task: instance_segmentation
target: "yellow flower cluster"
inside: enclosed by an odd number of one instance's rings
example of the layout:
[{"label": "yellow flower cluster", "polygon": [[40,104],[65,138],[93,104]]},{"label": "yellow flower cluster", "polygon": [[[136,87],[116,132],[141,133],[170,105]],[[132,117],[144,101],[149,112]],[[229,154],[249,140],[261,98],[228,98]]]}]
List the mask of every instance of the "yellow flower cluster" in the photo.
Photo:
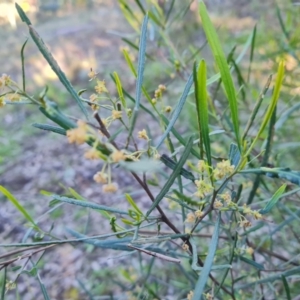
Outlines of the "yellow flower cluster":
[{"label": "yellow flower cluster", "polygon": [[99,94],[104,93],[102,92],[107,93],[108,93],[108,91],[106,87],[104,79],[103,81],[97,80],[97,83],[95,87],[95,91]]},{"label": "yellow flower cluster", "polygon": [[67,136],[70,144],[71,143],[75,143],[78,145],[84,144],[86,140],[87,136],[87,124],[83,121],[79,120],[78,123],[77,121],[78,127],[67,131]]},{"label": "yellow flower cluster", "polygon": [[243,206],[243,213],[246,215],[254,217],[254,219],[258,220],[262,219],[262,215],[256,210],[253,210],[245,204]]},{"label": "yellow flower cluster", "polygon": [[205,179],[199,179],[201,180],[196,180],[195,183],[197,187],[197,192],[194,194],[198,197],[202,199],[208,194],[212,192],[213,190],[213,186]]},{"label": "yellow flower cluster", "polygon": [[0,90],[7,86],[11,83],[11,79],[9,75],[3,74],[2,75],[0,78]]},{"label": "yellow flower cluster", "polygon": [[217,163],[216,167],[213,172],[214,176],[214,178],[218,180],[221,179],[222,179],[227,176],[231,175],[234,171],[235,166],[230,164],[230,161],[228,160],[224,160],[221,162]]},{"label": "yellow flower cluster", "polygon": [[143,130],[138,132],[138,137],[139,139],[143,139],[149,141],[149,138],[145,129],[143,129]]}]

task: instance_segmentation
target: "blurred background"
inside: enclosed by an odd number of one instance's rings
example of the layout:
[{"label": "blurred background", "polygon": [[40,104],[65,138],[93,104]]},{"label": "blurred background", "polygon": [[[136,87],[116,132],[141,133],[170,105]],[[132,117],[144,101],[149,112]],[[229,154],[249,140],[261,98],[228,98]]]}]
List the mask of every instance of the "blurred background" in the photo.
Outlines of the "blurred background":
[{"label": "blurred background", "polygon": [[[115,88],[109,74],[116,70],[128,92],[134,95],[135,81],[128,68],[120,50],[124,47],[129,47],[128,40],[137,46],[139,37],[137,24],[129,24],[120,7],[121,2],[135,7],[136,1],[98,0],[29,0],[17,2],[28,15],[34,27],[47,45],[60,66],[77,90],[87,88],[90,93],[93,87],[87,75],[91,68],[99,73],[99,79],[106,81],[109,90],[116,95]],[[42,188],[57,193],[65,192],[65,187],[71,187],[90,200],[99,203],[117,203],[119,198],[101,194],[101,189],[91,179],[100,166],[84,159],[79,148],[70,144],[60,136],[40,131],[30,125],[34,122],[45,122],[44,118],[33,105],[21,106],[8,105],[0,109],[0,183],[13,193],[36,216],[41,216],[48,208],[48,203],[39,193]],[[300,8],[293,1],[257,0],[211,0],[206,2],[213,22],[218,31],[224,49],[227,56],[234,48],[235,56],[241,53],[245,43],[257,24],[257,34],[249,88],[245,98],[245,107],[254,103],[271,73],[276,72],[278,59],[285,58],[287,73],[281,101],[282,109],[288,109],[296,103],[299,95],[299,63],[300,19],[296,17]],[[170,18],[173,22],[164,31],[166,38],[160,38],[160,28],[153,26],[149,29],[147,50],[152,59],[146,60],[145,85],[153,93],[159,84],[167,84],[169,105],[176,103],[184,86],[187,75],[191,72],[193,61],[205,57],[208,61],[210,75],[214,75],[215,67],[205,42],[197,7],[197,1],[177,0]],[[43,279],[50,288],[52,299],[84,299],[83,285],[88,284],[88,290],[98,295],[112,294],[116,291],[105,281],[114,276],[115,260],[110,260],[101,252],[93,252],[93,247],[81,248],[68,245],[52,250],[48,257],[52,257],[52,263],[47,263],[43,271]],[[0,72],[10,75],[13,80],[21,84],[22,77],[20,53],[22,45],[29,36],[27,26],[19,20],[13,1],[0,0]],[[25,49],[26,82],[28,91],[33,95],[39,95],[47,85],[49,99],[57,102],[63,111],[81,118],[76,106],[30,38]],[[0,240],[8,242],[19,242],[24,234],[23,221],[14,208],[1,197],[0,224]],[[279,151],[276,165],[291,166],[299,154],[299,139],[291,137],[290,130],[296,135],[295,128],[299,114],[298,110],[278,135],[281,140],[290,144]],[[80,211],[71,209],[67,211],[59,210],[49,216],[52,222],[62,217],[68,225],[79,230]],[[20,280],[19,289],[22,299],[39,299],[39,287],[28,278]],[[193,106],[188,106],[179,121],[182,132],[195,130],[195,123],[186,121],[192,118]],[[120,171],[115,178],[121,187],[130,185],[130,180]],[[123,269],[124,282],[134,280],[133,271],[129,265]],[[240,65],[240,70],[247,75],[250,55],[249,50]],[[144,1],[149,6],[154,2],[163,9],[167,9],[172,1],[160,0],[156,1]],[[88,221],[93,233],[99,232],[99,224]],[[136,63],[137,53],[132,47],[130,51],[132,60]],[[282,22],[288,26],[291,33],[284,35]],[[89,263],[84,266],[83,252],[90,254],[85,258]],[[215,151],[221,151],[220,144],[216,140]],[[62,227],[58,224],[56,234],[62,234]],[[140,17],[140,12],[136,6],[134,13]],[[42,220],[50,228],[51,222]],[[222,96],[218,99],[222,108]],[[84,283],[87,277],[90,283]],[[178,70],[178,60],[181,65]]]}]

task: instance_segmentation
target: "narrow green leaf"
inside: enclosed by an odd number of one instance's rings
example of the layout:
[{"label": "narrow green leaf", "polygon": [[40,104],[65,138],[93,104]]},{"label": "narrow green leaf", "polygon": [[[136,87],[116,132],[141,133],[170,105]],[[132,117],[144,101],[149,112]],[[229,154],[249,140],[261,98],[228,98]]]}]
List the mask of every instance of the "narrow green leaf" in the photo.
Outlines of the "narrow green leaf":
[{"label": "narrow green leaf", "polygon": [[25,22],[28,26],[30,35],[40,51],[52,69],[58,77],[61,82],[76,101],[78,105],[86,117],[87,119],[88,117],[87,111],[80,98],[67,78],[61,69],[43,41],[36,31],[32,26],[29,19],[28,18],[25,13],[22,9],[17,3],[16,7],[21,18],[23,22]]},{"label": "narrow green leaf", "polygon": [[45,286],[40,277],[39,273],[36,271],[37,272],[36,277],[38,280],[43,296],[45,300],[50,300],[50,298]]},{"label": "narrow green leaf", "polygon": [[215,29],[211,21],[207,12],[206,7],[203,1],[201,1],[199,7],[204,31],[209,44],[213,54],[215,60],[218,66],[225,91],[228,98],[231,115],[234,131],[239,149],[241,152],[241,142],[239,132],[239,126],[238,111],[236,93],[233,82],[227,62],[218,37]]},{"label": "narrow green leaf", "polygon": [[15,3],[15,6],[20,17],[22,21],[26,23],[28,25],[32,25],[31,21],[29,19],[26,15],[23,10],[18,4],[19,3]]},{"label": "narrow green leaf", "polygon": [[275,4],[276,6],[276,10],[277,18],[278,18],[281,29],[286,39],[289,41],[289,33],[286,28],[283,20],[282,17],[280,10],[280,9],[277,3]]},{"label": "narrow green leaf", "polygon": [[0,186],[0,192],[2,192],[10,201],[19,211],[26,219],[29,222],[35,227],[37,227],[33,219],[30,215],[25,209],[13,195],[6,189],[2,186]]},{"label": "narrow green leaf", "polygon": [[38,128],[42,130],[50,131],[61,135],[66,135],[66,130],[60,127],[47,124],[34,123],[30,125],[34,126],[32,127]]},{"label": "narrow green leaf", "polygon": [[276,191],[270,200],[264,208],[259,211],[262,215],[269,213],[272,208],[276,205],[278,201],[281,197],[282,195],[285,191],[287,185],[285,184],[284,184]]},{"label": "narrow green leaf", "polygon": [[269,121],[277,104],[278,98],[279,98],[280,90],[282,85],[284,74],[284,63],[285,62],[281,61],[278,68],[277,76],[272,97],[271,102],[264,117],[261,125],[257,134],[256,135],[245,156],[246,157],[250,154],[255,144],[260,137],[265,128]]},{"label": "narrow green leaf", "polygon": [[125,196],[130,205],[132,206],[139,215],[143,215],[143,213],[138,207],[135,202],[130,195],[126,193]]},{"label": "narrow green leaf", "polygon": [[25,93],[26,89],[26,84],[25,67],[25,62],[24,53],[25,47],[28,41],[28,38],[27,38],[23,45],[21,49],[21,56],[22,72],[22,84],[23,90]]},{"label": "narrow green leaf", "polygon": [[281,276],[283,283],[286,294],[286,298],[287,300],[291,300],[292,298],[291,299],[291,294],[289,286],[285,276],[283,275],[281,275]]},{"label": "narrow green leaf", "polygon": [[137,4],[141,11],[145,16],[146,12],[146,11],[140,1],[141,0],[135,0],[136,4]]},{"label": "narrow green leaf", "polygon": [[295,275],[299,275],[300,269],[300,267],[297,267],[293,268],[284,272],[280,273],[267,277],[263,279],[257,280],[246,284],[240,285],[236,285],[234,286],[234,290],[238,290],[239,291],[248,288],[252,286],[256,286],[260,284],[269,283],[271,283],[275,281],[276,280],[281,280],[283,275],[284,276],[287,277]]},{"label": "narrow green leaf", "polygon": [[146,14],[144,18],[141,30],[141,33],[139,47],[138,68],[136,85],[136,89],[135,106],[133,111],[133,115],[131,119],[131,122],[128,135],[128,139],[130,139],[133,131],[139,110],[141,97],[142,88],[143,84],[143,80],[145,61],[145,55],[147,39],[147,31],[148,19],[148,15]]},{"label": "narrow green leaf", "polygon": [[242,136],[242,140],[244,140],[246,137],[248,133],[248,132],[252,125],[258,112],[264,98],[268,90],[272,79],[272,75],[270,75],[266,84],[262,92],[259,96],[253,109],[249,118],[243,134]]},{"label": "narrow green leaf", "polygon": [[202,299],[205,287],[210,274],[210,273],[213,263],[218,243],[219,235],[220,219],[221,217],[219,212],[218,216],[210,244],[207,257],[206,258],[204,265],[197,282],[195,288],[193,298],[193,300],[197,300]]},{"label": "narrow green leaf", "polygon": [[165,196],[168,191],[173,184],[178,175],[180,175],[181,170],[189,155],[191,151],[191,149],[193,145],[193,137],[191,136],[180,159],[177,164],[176,168],[168,179],[163,188],[162,188],[160,192],[157,196],[155,200],[146,214],[147,218],[150,214]]},{"label": "narrow green leaf", "polygon": [[[209,133],[208,108],[207,98],[206,81],[206,64],[204,60],[202,60],[199,65],[198,70],[196,70],[196,64],[194,64],[194,77],[195,93],[198,124],[200,136],[200,143],[203,143],[206,153],[206,156],[209,167],[212,165],[211,156],[210,142]],[[203,160],[203,154],[200,150],[200,155]],[[201,144],[200,149],[203,147]]]},{"label": "narrow green leaf", "polygon": [[123,90],[121,82],[117,72],[114,72],[113,75],[115,80],[118,93],[119,97],[120,100],[123,106],[124,109],[125,107],[125,110],[127,106],[126,103],[123,93]]},{"label": "narrow green leaf", "polygon": [[109,212],[115,213],[128,215],[128,213],[127,211],[119,210],[119,209],[106,206],[86,201],[83,201],[72,198],[61,196],[54,194],[53,194],[48,197],[54,198],[52,199],[75,205],[93,209],[106,211]]},{"label": "narrow green leaf", "polygon": [[186,84],[183,92],[180,98],[175,110],[172,115],[171,119],[168,124],[167,127],[167,128],[162,136],[156,146],[157,149],[162,145],[165,139],[169,133],[172,129],[180,114],[182,110],[187,98],[191,87],[193,83],[193,74],[191,74]]},{"label": "narrow green leaf", "polygon": [[[160,158],[160,159],[164,164],[166,166],[174,171],[177,167],[177,163],[169,157],[167,155],[163,154],[162,154]],[[193,174],[184,168],[183,167],[180,171],[180,175],[192,181],[195,181],[196,179]]]},{"label": "narrow green leaf", "polygon": [[103,240],[105,241],[100,240],[88,239],[89,238],[88,237],[73,230],[69,229],[67,231],[75,237],[78,238],[87,238],[82,241],[84,243],[91,244],[97,247],[102,248],[115,250],[128,251],[133,251],[126,245],[132,241],[132,237],[127,238],[123,238],[112,240]]},{"label": "narrow green leaf", "polygon": [[2,278],[2,282],[1,295],[1,300],[5,300],[6,283],[7,281],[7,267],[4,267],[4,274]]},{"label": "narrow green leaf", "polygon": [[41,107],[39,108],[40,110],[44,115],[55,123],[59,125],[63,128],[67,130],[69,129],[76,128],[77,126],[77,124],[71,120],[66,116],[58,109],[55,107],[53,107],[47,106],[47,108]]},{"label": "narrow green leaf", "polygon": [[[145,107],[144,105],[140,104],[140,108],[144,110],[146,112],[153,117],[153,119],[157,121],[157,119],[155,115],[154,115],[152,111]],[[126,97],[135,104],[136,101],[135,100],[123,87],[123,92]],[[149,97],[148,93],[146,97],[145,93],[146,93],[148,92],[143,88],[143,92],[145,96],[148,100],[148,96],[151,101],[150,95]],[[110,75],[113,81],[115,81],[115,79],[111,73]]]},{"label": "narrow green leaf", "polygon": [[263,271],[261,270],[265,270],[264,269],[263,265],[260,264],[252,260],[242,256],[240,256],[241,261],[242,261],[252,266],[257,269]]},{"label": "narrow green leaf", "polygon": [[255,24],[253,31],[251,43],[251,48],[250,53],[249,64],[247,80],[248,84],[250,82],[251,68],[253,60],[254,54],[255,45],[256,37],[257,26]]},{"label": "narrow green leaf", "polygon": [[72,196],[78,200],[85,201],[87,200],[76,191],[72,188],[70,186],[68,189]]}]

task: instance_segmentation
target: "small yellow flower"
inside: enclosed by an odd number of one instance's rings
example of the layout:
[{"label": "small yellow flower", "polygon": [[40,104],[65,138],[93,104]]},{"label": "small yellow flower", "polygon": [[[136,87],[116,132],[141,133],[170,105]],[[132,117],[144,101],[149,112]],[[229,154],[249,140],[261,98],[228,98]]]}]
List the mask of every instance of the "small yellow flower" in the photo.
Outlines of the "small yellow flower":
[{"label": "small yellow flower", "polygon": [[77,127],[79,128],[72,129],[67,131],[67,135],[69,143],[76,143],[78,145],[84,144],[86,140],[86,129],[83,127]]},{"label": "small yellow flower", "polygon": [[91,94],[89,98],[91,102],[95,102],[97,100],[98,96],[96,94],[92,94],[92,96]]},{"label": "small yellow flower", "polygon": [[182,245],[182,249],[186,252],[189,250],[189,246],[185,243]]},{"label": "small yellow flower", "polygon": [[116,192],[118,188],[116,184],[112,183],[108,183],[110,184],[105,184],[102,188],[102,189],[104,193],[114,193]]},{"label": "small yellow flower", "polygon": [[234,171],[235,166],[230,164],[230,161],[228,160],[224,160],[221,162],[217,163],[216,169],[214,171],[214,175],[216,179],[221,179],[232,174]]},{"label": "small yellow flower", "polygon": [[108,175],[105,173],[101,172],[97,172],[94,176],[93,178],[95,182],[99,183],[103,183],[103,184],[107,183]]},{"label": "small yellow flower", "polygon": [[162,97],[162,91],[160,89],[156,89],[158,90],[155,90],[154,96],[157,100],[158,99]]},{"label": "small yellow flower", "polygon": [[130,108],[129,107],[126,111],[126,113],[129,119],[132,115],[132,109]]},{"label": "small yellow flower", "polygon": [[220,195],[220,198],[225,201],[227,205],[231,202],[231,195],[228,191],[226,192],[225,193]]},{"label": "small yellow flower", "polygon": [[250,255],[252,255],[254,253],[254,249],[251,247],[247,247],[246,249],[246,253]]},{"label": "small yellow flower", "polygon": [[187,214],[185,222],[188,223],[194,223],[196,219],[196,217],[194,213],[192,212],[191,212]]},{"label": "small yellow flower", "polygon": [[152,98],[151,101],[153,105],[156,105],[157,101],[157,99],[156,98]]},{"label": "small yellow flower", "polygon": [[114,110],[112,110],[112,119],[114,120],[123,118],[122,117],[122,111]]},{"label": "small yellow flower", "polygon": [[243,206],[243,213],[247,215],[252,215],[252,211],[250,207],[248,207],[245,203]]},{"label": "small yellow flower", "polygon": [[162,92],[166,91],[166,86],[161,84],[158,86],[158,89],[162,91]]},{"label": "small yellow flower", "polygon": [[119,161],[123,161],[127,158],[126,157],[123,151],[118,151],[118,150],[116,151],[111,154],[111,158],[114,163],[121,162]]},{"label": "small yellow flower", "polygon": [[221,201],[217,200],[214,202],[214,207],[215,209],[219,209],[219,208],[223,207],[223,203]]},{"label": "small yellow flower", "polygon": [[95,160],[99,159],[99,154],[98,150],[94,149],[96,148],[91,148],[93,149],[90,149],[84,154],[85,158],[92,160]]},{"label": "small yellow flower", "polygon": [[252,224],[249,220],[245,219],[240,221],[239,222],[239,226],[245,228],[253,226],[252,225]]},{"label": "small yellow flower", "polygon": [[203,160],[199,160],[198,165],[197,163],[197,167],[199,171],[199,172],[204,173],[207,169],[207,165],[205,161]]},{"label": "small yellow flower", "polygon": [[203,294],[206,300],[213,300],[213,296],[209,293],[204,294],[206,293]]},{"label": "small yellow flower", "polygon": [[0,108],[5,106],[6,104],[5,99],[4,101],[4,97],[0,97]]},{"label": "small yellow flower", "polygon": [[97,77],[98,73],[97,73],[93,70],[91,69],[89,73],[88,72],[88,77],[91,79],[88,81],[91,81]]},{"label": "small yellow flower", "polygon": [[148,142],[149,138],[145,129],[143,129],[143,130],[138,132],[138,138],[147,140]]},{"label": "small yellow flower", "polygon": [[170,106],[166,106],[165,108],[165,112],[168,113],[170,113],[172,111],[172,107]]},{"label": "small yellow flower", "polygon": [[[213,188],[211,184],[204,180],[196,180],[195,183],[197,187],[198,191],[197,190],[198,195],[204,195],[209,193],[213,191]],[[201,198],[205,197],[203,196],[204,197],[199,197]]]},{"label": "small yellow flower", "polygon": [[204,214],[204,212],[200,210],[196,210],[198,211],[195,211],[195,215],[197,218],[201,218]]},{"label": "small yellow flower", "polygon": [[255,219],[258,220],[262,219],[262,215],[256,210],[251,212],[253,213],[252,214]]},{"label": "small yellow flower", "polygon": [[97,98],[99,97],[95,94],[92,94],[90,97],[90,101],[94,103],[92,104],[91,105],[92,110],[98,110],[99,106],[97,103]]},{"label": "small yellow flower", "polygon": [[187,300],[192,300],[194,295],[194,292],[192,291],[190,291],[187,296]]},{"label": "small yellow flower", "polygon": [[108,93],[108,91],[105,85],[105,81],[103,81],[97,80],[97,85],[95,87],[95,91],[99,94],[104,93],[102,92]]},{"label": "small yellow flower", "polygon": [[11,79],[9,75],[3,74],[2,75],[0,78],[0,88],[5,87],[3,86],[7,86],[11,83]]}]

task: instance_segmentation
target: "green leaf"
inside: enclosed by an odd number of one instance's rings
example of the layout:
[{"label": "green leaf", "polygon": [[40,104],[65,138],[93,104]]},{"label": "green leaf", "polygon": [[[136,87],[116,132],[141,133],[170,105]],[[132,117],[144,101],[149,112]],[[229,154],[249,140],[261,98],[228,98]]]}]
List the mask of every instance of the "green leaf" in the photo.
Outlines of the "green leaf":
[{"label": "green leaf", "polygon": [[7,279],[7,267],[4,267],[4,274],[2,278],[2,282],[1,295],[1,300],[5,300],[6,283]]},{"label": "green leaf", "polygon": [[227,62],[218,37],[215,29],[211,21],[207,12],[206,7],[203,1],[201,1],[199,6],[201,19],[202,21],[204,31],[209,44],[212,51],[212,53],[220,71],[220,73],[224,88],[229,101],[229,103],[234,131],[239,149],[241,152],[241,142],[239,132],[239,126],[238,111],[236,93],[233,82]]},{"label": "green leaf", "polygon": [[73,121],[69,119],[57,108],[48,106],[45,110],[44,106],[39,108],[40,110],[44,115],[55,123],[59,125],[63,128],[67,130],[69,129],[76,128],[77,126],[77,124],[73,122]]},{"label": "green leaf", "polygon": [[261,168],[242,171],[240,172],[248,174],[246,173],[262,174],[272,178],[278,178],[285,179],[295,184],[300,186],[300,172],[298,171],[294,171],[289,168],[273,168],[261,167]]},{"label": "green leaf", "polygon": [[31,21],[29,19],[26,15],[23,10],[18,4],[19,3],[15,3],[16,8],[20,17],[22,21],[26,23],[28,25],[32,25]]},{"label": "green leaf", "polygon": [[21,49],[21,55],[22,71],[22,84],[23,90],[25,93],[26,87],[26,83],[25,70],[25,66],[24,61],[25,63],[24,54],[25,47],[28,41],[28,38],[27,38],[23,45]]},{"label": "green leaf", "polygon": [[[207,98],[206,81],[206,64],[204,60],[202,60],[199,65],[198,70],[196,70],[196,64],[194,64],[194,77],[195,93],[198,124],[200,136],[200,155],[202,160],[203,158],[203,146],[204,146],[206,152],[206,156],[209,167],[212,165],[211,156],[210,142],[209,133],[208,108]],[[208,169],[211,170],[211,168]]]},{"label": "green leaf", "polygon": [[177,176],[179,176],[182,168],[188,157],[191,151],[191,149],[193,145],[193,136],[191,136],[179,161],[178,162],[176,167],[171,175],[168,179],[164,186],[161,190],[157,196],[155,200],[146,214],[147,218],[150,214],[165,196],[168,191],[173,184]]},{"label": "green leaf", "polygon": [[213,263],[215,257],[215,253],[217,248],[219,236],[219,235],[220,220],[221,216],[219,212],[218,216],[210,244],[207,257],[206,257],[204,265],[197,282],[194,291],[193,300],[197,300],[202,299],[202,298],[207,281],[209,277],[210,273]]},{"label": "green leaf", "polygon": [[156,146],[157,150],[163,143],[163,142],[169,133],[171,130],[172,132],[173,127],[179,116],[182,110],[187,98],[191,87],[193,83],[193,75],[191,74],[186,84],[183,92],[176,107],[176,108],[173,113],[171,119],[168,124],[167,127],[167,128],[162,136]]},{"label": "green leaf", "polygon": [[281,275],[281,276],[283,283],[286,294],[286,298],[287,300],[291,300],[291,298],[292,300],[291,295],[288,283],[285,276],[283,275]]},{"label": "green leaf", "polygon": [[147,36],[148,15],[146,14],[144,18],[141,30],[141,34],[139,47],[138,68],[136,86],[135,106],[134,108],[128,135],[129,140],[131,136],[134,128],[135,128],[135,124],[139,110],[141,97],[142,88],[143,84],[143,80],[145,61],[145,56],[147,37]]},{"label": "green leaf", "polygon": [[[169,157],[167,155],[163,154],[162,154],[160,158],[164,165],[173,170],[175,170],[177,167],[177,163]],[[180,175],[192,181],[195,181],[196,179],[192,173],[184,168],[183,167],[180,171]]]},{"label": "green leaf", "polygon": [[133,207],[137,214],[141,215],[142,217],[143,213],[138,207],[135,202],[129,194],[125,193],[125,196],[130,205]]},{"label": "green leaf", "polygon": [[60,127],[47,124],[33,123],[34,124],[30,124],[34,127],[39,129],[53,132],[58,134],[63,135],[65,136],[66,134],[66,130]]},{"label": "green leaf", "polygon": [[263,265],[260,264],[252,260],[242,256],[240,256],[241,261],[242,261],[252,266],[257,269],[263,271],[261,270],[265,270],[264,269]]},{"label": "green leaf", "polygon": [[255,144],[260,137],[272,116],[273,112],[275,109],[279,96],[284,76],[284,63],[285,62],[281,61],[278,68],[277,76],[272,97],[271,102],[268,107],[267,111],[264,116],[262,123],[252,143],[246,153],[245,156],[246,157],[249,155]]},{"label": "green leaf", "polygon": [[123,90],[121,82],[117,72],[114,72],[113,74],[115,81],[119,97],[120,100],[123,106],[123,108],[125,108],[126,110],[127,105],[126,107],[126,102],[123,94]]},{"label": "green leaf", "polygon": [[2,186],[0,186],[0,192],[2,192],[10,201],[19,211],[25,218],[28,222],[30,222],[36,229],[37,227],[37,226],[33,219],[30,215],[25,209],[13,195],[6,189]]},{"label": "green leaf", "polygon": [[282,195],[285,191],[287,185],[285,184],[284,184],[276,191],[270,200],[264,208],[259,211],[263,215],[268,213],[277,203],[279,199],[280,199]]},{"label": "green leaf", "polygon": [[28,26],[30,35],[40,51],[52,69],[58,77],[61,82],[76,101],[78,105],[86,117],[87,119],[88,117],[87,111],[80,98],[69,81],[66,76],[60,68],[56,61],[41,38],[36,31],[32,26],[30,21],[23,10],[22,9],[17,3],[16,7],[19,14],[23,22],[25,22]]},{"label": "green leaf", "polygon": [[93,209],[106,211],[109,212],[128,215],[128,213],[127,211],[119,210],[119,209],[106,206],[86,201],[83,201],[72,198],[61,196],[54,194],[53,194],[49,196],[55,200],[79,206]]},{"label": "green leaf", "polygon": [[265,278],[251,282],[246,284],[240,285],[236,285],[234,286],[234,290],[240,291],[240,290],[248,288],[252,286],[256,286],[260,284],[269,283],[271,283],[275,281],[276,280],[281,280],[283,275],[284,276],[287,277],[291,276],[296,275],[298,276],[300,271],[300,267],[296,267],[291,269]]}]

